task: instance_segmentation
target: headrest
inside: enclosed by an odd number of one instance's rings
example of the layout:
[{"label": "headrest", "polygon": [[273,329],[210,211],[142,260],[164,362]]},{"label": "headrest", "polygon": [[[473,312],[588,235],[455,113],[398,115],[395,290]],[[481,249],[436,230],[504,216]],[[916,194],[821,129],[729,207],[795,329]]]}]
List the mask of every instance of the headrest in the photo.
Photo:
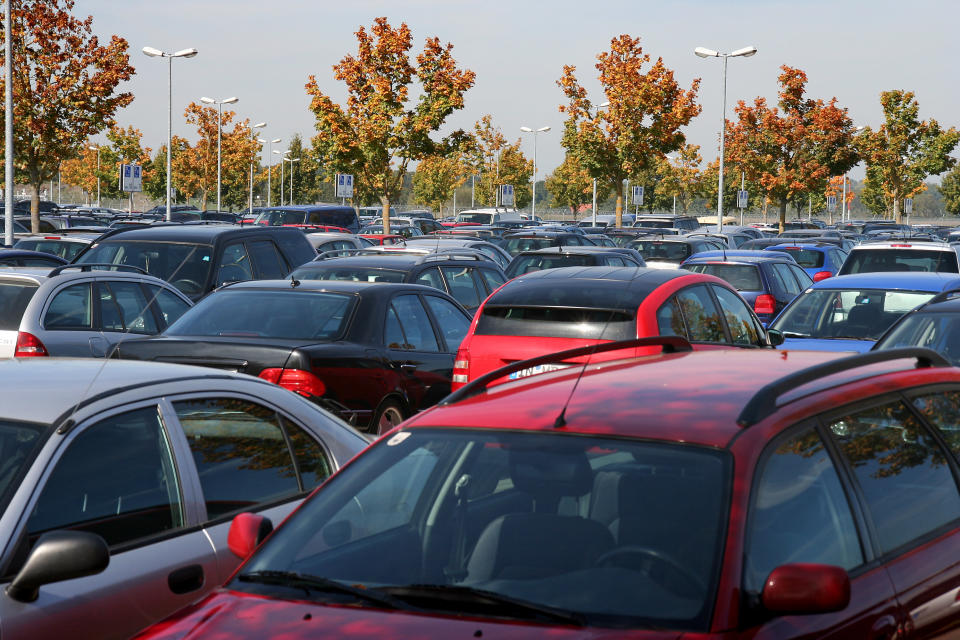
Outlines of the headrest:
[{"label": "headrest", "polygon": [[593,483],[592,472],[585,453],[580,449],[565,451],[521,449],[510,451],[510,474],[515,487],[536,497],[580,496],[590,491]]}]

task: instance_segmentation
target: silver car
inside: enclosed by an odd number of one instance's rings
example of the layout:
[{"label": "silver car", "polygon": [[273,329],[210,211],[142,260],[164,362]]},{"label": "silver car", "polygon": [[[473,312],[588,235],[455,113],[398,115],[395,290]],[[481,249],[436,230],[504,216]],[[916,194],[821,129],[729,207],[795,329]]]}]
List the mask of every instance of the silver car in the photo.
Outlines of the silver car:
[{"label": "silver car", "polygon": [[359,433],[305,399],[272,383],[245,375],[174,364],[114,360],[27,358],[0,360],[4,394],[0,412],[0,532],[3,592],[0,596],[0,635],[5,638],[124,638],[200,598],[225,581],[241,560],[227,548],[231,517],[241,511],[256,511],[278,523],[315,487],[368,444]]},{"label": "silver car", "polygon": [[35,356],[105,357],[114,345],[130,334],[144,336],[157,335],[192,306],[191,300],[170,284],[158,278],[133,271],[91,270],[90,265],[65,265],[56,269],[4,271],[0,275],[0,357]]}]

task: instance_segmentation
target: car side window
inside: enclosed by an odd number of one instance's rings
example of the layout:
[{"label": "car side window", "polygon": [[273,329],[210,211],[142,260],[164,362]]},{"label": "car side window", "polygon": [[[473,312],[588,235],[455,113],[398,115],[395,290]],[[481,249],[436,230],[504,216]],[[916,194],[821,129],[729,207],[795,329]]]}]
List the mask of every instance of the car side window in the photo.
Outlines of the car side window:
[{"label": "car side window", "polygon": [[249,251],[254,263],[258,278],[263,279],[278,279],[283,277],[287,272],[287,268],[276,246],[268,240],[257,240],[248,243]]},{"label": "car side window", "polygon": [[787,265],[800,285],[801,289],[801,292],[813,284],[812,278],[801,268],[795,265]]},{"label": "car side window", "polygon": [[473,269],[469,267],[441,267],[441,270],[449,286],[449,294],[467,309],[472,309],[478,307],[482,299],[479,294],[471,272]]},{"label": "car side window", "polygon": [[470,325],[470,320],[452,303],[442,298],[430,295],[425,295],[424,299],[431,311],[440,331],[444,338],[447,347],[446,352],[455,353],[459,345],[466,336]]},{"label": "car side window", "polygon": [[432,287],[444,291],[446,290],[438,267],[430,267],[422,272],[415,280],[415,284],[418,284]]},{"label": "car side window", "polygon": [[937,430],[955,458],[960,462],[960,390],[945,390],[933,393],[918,395],[910,399],[913,405],[933,427]]},{"label": "car side window", "polygon": [[734,344],[760,346],[764,344],[763,333],[746,304],[740,296],[721,286],[711,285],[713,290],[719,301],[731,336]]},{"label": "car side window", "polygon": [[505,278],[495,271],[491,269],[486,269],[480,268],[478,270],[484,281],[489,294],[501,286],[506,280]]},{"label": "car side window", "polygon": [[223,252],[221,265],[218,270],[216,281],[216,286],[231,282],[249,280],[253,279],[249,257],[245,248],[242,242],[237,242],[226,246]]},{"label": "car side window", "polygon": [[180,298],[164,288],[153,285],[148,285],[148,289],[158,309],[165,328],[174,322],[190,308],[189,304]]},{"label": "car side window", "polygon": [[673,296],[663,305],[657,310],[657,318],[659,335],[664,336],[674,336],[687,337],[687,332],[676,296]]},{"label": "car side window", "polygon": [[199,398],[174,402],[173,406],[188,441],[197,469],[209,520],[226,514],[295,496],[302,491],[277,413],[271,409],[238,398]]},{"label": "car side window", "polygon": [[932,436],[903,402],[898,400],[852,412],[829,422],[829,431],[852,469],[875,527],[882,551],[886,553],[929,533],[960,517],[960,496],[947,459],[949,454],[939,446]]},{"label": "car side window", "polygon": [[406,339],[403,333],[399,318],[393,306],[391,304],[387,309],[385,323],[385,329],[384,342],[387,347],[393,349],[406,349]]},{"label": "car side window", "polygon": [[49,329],[93,329],[93,320],[91,288],[92,283],[86,282],[66,287],[55,294],[48,307],[44,319],[44,328]]},{"label": "car side window", "polygon": [[101,314],[101,326],[104,331],[125,331],[133,333],[152,335],[159,333],[153,314],[148,307],[148,301],[138,282],[99,282],[98,285]]},{"label": "car side window", "polygon": [[786,288],[786,292],[791,296],[797,296],[802,290],[801,286],[794,276],[792,271],[788,265],[783,263],[775,263],[772,265],[774,270],[781,278]]},{"label": "car side window", "polygon": [[158,408],[154,405],[105,418],[78,433],[59,460],[45,484],[27,524],[27,531],[31,538],[51,529],[67,528],[100,534],[111,547],[183,526],[182,501],[170,449],[162,426]]},{"label": "car side window", "polygon": [[311,490],[323,482],[334,471],[327,455],[322,447],[312,436],[288,419],[279,416],[292,448],[304,491]]},{"label": "car side window", "polygon": [[678,292],[677,297],[685,322],[688,332],[688,339],[693,342],[727,342],[719,310],[705,285],[694,285]]},{"label": "car side window", "polygon": [[758,468],[748,518],[744,576],[744,587],[747,592],[760,593],[770,571],[783,564],[800,562],[830,564],[849,570],[863,563],[864,559],[852,513],[838,474],[821,438],[812,427],[796,435],[773,443]]},{"label": "car side window", "polygon": [[403,348],[407,350],[419,351],[438,352],[440,349],[430,321],[426,311],[417,295],[404,294],[395,297],[391,305],[395,311],[401,325],[404,338]]}]

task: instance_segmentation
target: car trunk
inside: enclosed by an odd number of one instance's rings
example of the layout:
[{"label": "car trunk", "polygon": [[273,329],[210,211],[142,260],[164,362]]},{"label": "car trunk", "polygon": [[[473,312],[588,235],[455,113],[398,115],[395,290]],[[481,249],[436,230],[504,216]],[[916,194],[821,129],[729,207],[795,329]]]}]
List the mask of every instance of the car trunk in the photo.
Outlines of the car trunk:
[{"label": "car trunk", "polygon": [[22,318],[27,306],[39,287],[38,283],[26,280],[0,280],[0,358],[14,357]]},{"label": "car trunk", "polygon": [[218,336],[197,338],[163,337],[123,342],[119,348],[117,357],[127,359],[148,360],[202,366],[257,376],[266,368],[303,368],[308,366],[308,360],[296,349],[313,343],[296,340],[234,336]]}]

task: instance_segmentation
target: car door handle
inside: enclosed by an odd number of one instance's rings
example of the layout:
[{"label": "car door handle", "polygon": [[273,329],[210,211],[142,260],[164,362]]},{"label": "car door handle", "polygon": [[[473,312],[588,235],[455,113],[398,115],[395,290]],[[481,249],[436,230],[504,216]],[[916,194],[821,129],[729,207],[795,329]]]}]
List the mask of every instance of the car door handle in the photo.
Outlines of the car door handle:
[{"label": "car door handle", "polygon": [[200,589],[204,584],[204,574],[203,567],[198,564],[194,564],[179,568],[171,572],[168,576],[168,585],[172,593],[179,595],[189,593]]},{"label": "car door handle", "polygon": [[410,372],[414,371],[418,368],[416,364],[406,363],[402,363],[404,364],[400,364],[400,367],[401,371]]},{"label": "car door handle", "polygon": [[871,637],[876,640],[892,640],[900,637],[897,621],[893,615],[884,615],[877,619],[872,626],[871,630],[872,632]]}]

